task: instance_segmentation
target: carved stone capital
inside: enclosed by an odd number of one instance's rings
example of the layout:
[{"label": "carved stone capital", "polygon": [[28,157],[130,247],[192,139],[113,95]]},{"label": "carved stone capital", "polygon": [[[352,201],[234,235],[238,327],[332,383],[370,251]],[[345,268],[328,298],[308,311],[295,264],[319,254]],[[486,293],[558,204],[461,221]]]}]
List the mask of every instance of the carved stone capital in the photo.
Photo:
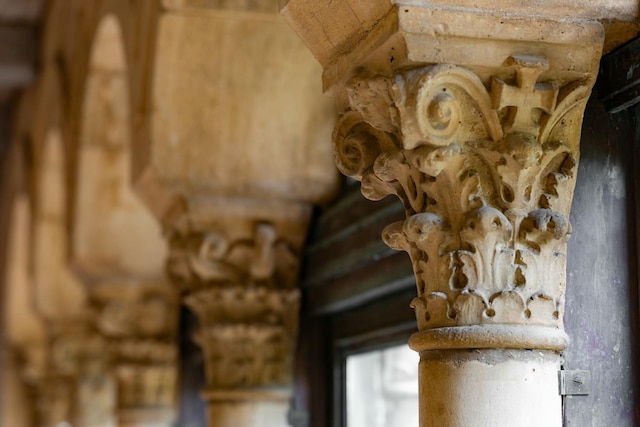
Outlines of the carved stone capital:
[{"label": "carved stone capital", "polygon": [[[52,403],[43,402],[43,418],[54,417],[57,423],[65,421],[76,425],[103,425],[113,421],[115,405],[115,392],[113,380],[110,370],[110,359],[107,340],[93,327],[92,323],[85,320],[52,324],[52,329],[54,338],[51,344],[51,388],[47,387],[41,397],[45,399],[52,399]],[[67,393],[68,398],[60,397],[58,393]],[[64,413],[66,418],[58,419]]]},{"label": "carved stone capital", "polygon": [[324,67],[324,89],[334,96],[342,113],[333,135],[335,161],[343,173],[362,181],[362,193],[372,201],[393,194],[403,202],[407,219],[387,226],[382,236],[391,247],[408,252],[414,268],[418,296],[412,300],[419,331],[410,338],[410,346],[420,353],[420,426],[561,426],[562,399],[557,394],[561,352],[569,342],[563,327],[567,240],[571,231],[569,215],[577,171],[582,114],[598,71],[604,35],[602,24],[592,19],[569,19],[549,2],[543,8],[514,1],[489,2],[356,0],[329,5],[309,0],[286,0],[282,12]]},{"label": "carved stone capital", "polygon": [[[165,363],[159,361],[140,363],[119,363],[115,368],[115,372],[118,383],[118,407],[120,411],[133,410],[140,408],[159,408],[164,413],[174,411],[175,404],[177,373],[175,356]],[[162,347],[161,351],[168,351]]]},{"label": "carved stone capital", "polygon": [[139,282],[129,283],[105,283],[91,288],[91,302],[97,318],[97,325],[102,334],[112,340],[172,340],[176,333],[177,324],[178,296],[173,288],[167,283],[158,284]]},{"label": "carved stone capital", "polygon": [[102,375],[107,370],[110,361],[107,350],[107,343],[102,335],[86,322],[74,322],[65,324],[57,323],[53,325],[53,336],[50,353],[50,363],[52,371],[59,375],[71,378],[79,378],[85,376]]},{"label": "carved stone capital", "polygon": [[306,235],[311,211],[309,204],[251,199],[236,199],[224,198],[192,203],[189,210],[179,219],[170,234],[170,257],[167,270],[186,293],[184,301],[195,313],[200,321],[200,328],[194,338],[204,351],[208,393],[213,396],[216,390],[231,390],[290,385],[294,345],[298,327],[299,293],[297,286],[300,255]]},{"label": "carved stone capital", "polygon": [[177,354],[175,338],[177,323],[178,298],[174,290],[167,284],[127,283],[107,283],[92,289],[92,303],[97,315],[98,325],[110,345],[108,352],[117,382],[118,411],[129,414],[132,410],[139,416],[138,409],[144,408],[148,419],[156,419],[159,411],[160,419],[170,422],[175,403],[177,368]]},{"label": "carved stone capital", "polygon": [[299,254],[304,241],[311,212],[311,205],[304,203],[255,199],[227,198],[211,198],[211,199],[191,201],[183,213],[178,216],[169,232],[170,252],[167,268],[170,275],[181,289],[191,291],[213,287],[262,287],[272,289],[296,289]]},{"label": "carved stone capital", "polygon": [[532,348],[562,350],[569,343],[562,324],[564,308],[566,244],[570,233],[569,214],[577,170],[582,115],[595,77],[596,69],[561,68],[544,56],[513,54],[480,73],[466,67],[454,65],[427,65],[399,72],[391,76],[355,76],[346,85],[349,102],[334,131],[334,153],[340,171],[362,181],[362,193],[374,201],[393,193],[404,203],[407,220],[389,225],[382,235],[389,246],[409,253],[416,277],[418,296],[412,301],[420,331],[410,342],[416,350],[452,348]]}]

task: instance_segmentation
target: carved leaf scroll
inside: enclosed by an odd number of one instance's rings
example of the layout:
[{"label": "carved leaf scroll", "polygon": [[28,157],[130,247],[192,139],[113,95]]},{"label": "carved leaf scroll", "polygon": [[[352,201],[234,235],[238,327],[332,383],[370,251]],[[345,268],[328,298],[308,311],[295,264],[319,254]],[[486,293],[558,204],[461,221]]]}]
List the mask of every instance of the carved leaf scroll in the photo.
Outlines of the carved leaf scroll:
[{"label": "carved leaf scroll", "polygon": [[[579,125],[589,89],[582,81],[575,81],[562,85],[552,80],[540,80],[548,65],[544,58],[515,56],[504,62],[506,67],[515,70],[515,82],[495,78],[486,85],[472,72],[459,66],[441,65],[421,68],[399,74],[393,79],[375,77],[375,92],[380,94],[375,115],[361,106],[372,96],[371,87],[354,81],[350,85],[349,98],[354,110],[343,113],[334,133],[334,150],[337,164],[342,172],[361,180],[363,194],[373,201],[394,193],[405,206],[407,220],[389,225],[382,236],[392,248],[407,251],[412,260],[419,295],[413,302],[420,330],[443,327],[486,324],[562,326],[566,244],[570,231],[568,217],[577,168]],[[386,121],[380,118],[381,111],[389,115]],[[360,94],[357,88],[369,88]]]}]

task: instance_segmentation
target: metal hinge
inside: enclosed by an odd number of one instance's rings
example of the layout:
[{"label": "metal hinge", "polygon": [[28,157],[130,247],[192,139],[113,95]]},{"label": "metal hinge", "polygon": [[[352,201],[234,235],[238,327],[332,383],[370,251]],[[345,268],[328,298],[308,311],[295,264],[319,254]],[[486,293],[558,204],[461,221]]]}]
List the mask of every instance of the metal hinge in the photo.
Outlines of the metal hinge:
[{"label": "metal hinge", "polygon": [[587,395],[590,393],[591,379],[590,371],[586,370],[559,370],[559,393],[564,396]]}]

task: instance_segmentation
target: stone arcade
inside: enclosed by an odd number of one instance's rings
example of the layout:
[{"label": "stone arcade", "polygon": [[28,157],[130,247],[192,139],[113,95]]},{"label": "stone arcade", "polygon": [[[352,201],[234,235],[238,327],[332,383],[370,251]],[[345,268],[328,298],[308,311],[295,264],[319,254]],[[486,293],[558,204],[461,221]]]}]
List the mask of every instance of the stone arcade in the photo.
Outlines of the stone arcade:
[{"label": "stone arcade", "polygon": [[[403,217],[386,223],[381,237],[389,247],[409,254],[416,292],[405,303],[414,310],[417,328],[407,342],[419,355],[420,427],[558,427],[583,422],[566,410],[571,393],[560,392],[560,379],[571,340],[580,348],[586,324],[573,337],[564,327],[581,307],[568,288],[582,285],[567,275],[573,198],[580,179],[617,180],[631,201],[635,175],[583,176],[578,174],[584,113],[600,72],[609,111],[617,111],[615,136],[635,125],[629,112],[636,103],[637,63],[640,50],[631,45],[600,67],[602,56],[631,40],[640,29],[640,8],[632,1],[523,2],[502,0],[480,8],[474,1],[308,0],[202,1],[194,0],[61,0],[16,2],[0,2],[0,34],[36,40],[24,27],[43,25],[30,59],[0,48],[0,79],[8,126],[0,138],[0,286],[2,290],[0,427],[315,426],[345,426],[341,379],[339,358],[304,352],[308,341],[326,342],[328,334],[309,328],[306,320],[331,316],[368,305],[364,290],[355,304],[345,296],[333,309],[313,310],[320,298],[301,283],[313,273],[313,249],[324,243],[314,233],[328,208],[346,193],[340,173],[358,181],[363,196],[375,202],[393,194],[402,204]],[[594,345],[592,376],[600,375],[597,364],[612,352],[621,354],[615,376],[629,379],[626,393],[606,383],[594,395],[613,397],[592,404],[594,426],[615,412],[622,415],[612,424],[632,427],[637,366],[631,355],[639,340],[635,249],[627,249],[625,269],[616,280],[626,329],[616,330],[617,349]],[[339,274],[357,270],[347,260],[373,258],[354,238]],[[364,218],[337,230],[344,236],[370,225]],[[617,214],[631,231],[636,224],[631,209]],[[317,368],[323,388],[302,387]],[[382,287],[370,300],[386,301]],[[332,396],[314,407],[317,394]],[[593,241],[608,239],[606,227]]]}]

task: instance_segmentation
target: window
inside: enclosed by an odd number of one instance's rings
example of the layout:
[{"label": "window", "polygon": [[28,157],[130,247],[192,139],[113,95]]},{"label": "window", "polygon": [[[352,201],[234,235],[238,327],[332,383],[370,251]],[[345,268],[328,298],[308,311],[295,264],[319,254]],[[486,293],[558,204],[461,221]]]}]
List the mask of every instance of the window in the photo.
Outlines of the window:
[{"label": "window", "polygon": [[346,358],[346,399],[347,427],[384,427],[393,426],[418,427],[418,368],[419,356],[406,345],[400,345],[351,355]]},{"label": "window", "polygon": [[[407,340],[416,329],[415,315],[409,305],[416,295],[414,275],[407,255],[390,249],[381,241],[381,232],[386,225],[404,218],[404,210],[398,199],[388,198],[380,202],[368,202],[359,192],[359,184],[352,184],[338,201],[319,216],[312,231],[302,278],[303,303],[299,353],[297,357],[295,410],[309,413],[311,427],[369,427],[403,425],[418,425],[417,386],[418,354],[408,348]],[[374,370],[376,375],[367,376],[367,370]],[[399,421],[398,416],[407,416],[407,420]]]}]

